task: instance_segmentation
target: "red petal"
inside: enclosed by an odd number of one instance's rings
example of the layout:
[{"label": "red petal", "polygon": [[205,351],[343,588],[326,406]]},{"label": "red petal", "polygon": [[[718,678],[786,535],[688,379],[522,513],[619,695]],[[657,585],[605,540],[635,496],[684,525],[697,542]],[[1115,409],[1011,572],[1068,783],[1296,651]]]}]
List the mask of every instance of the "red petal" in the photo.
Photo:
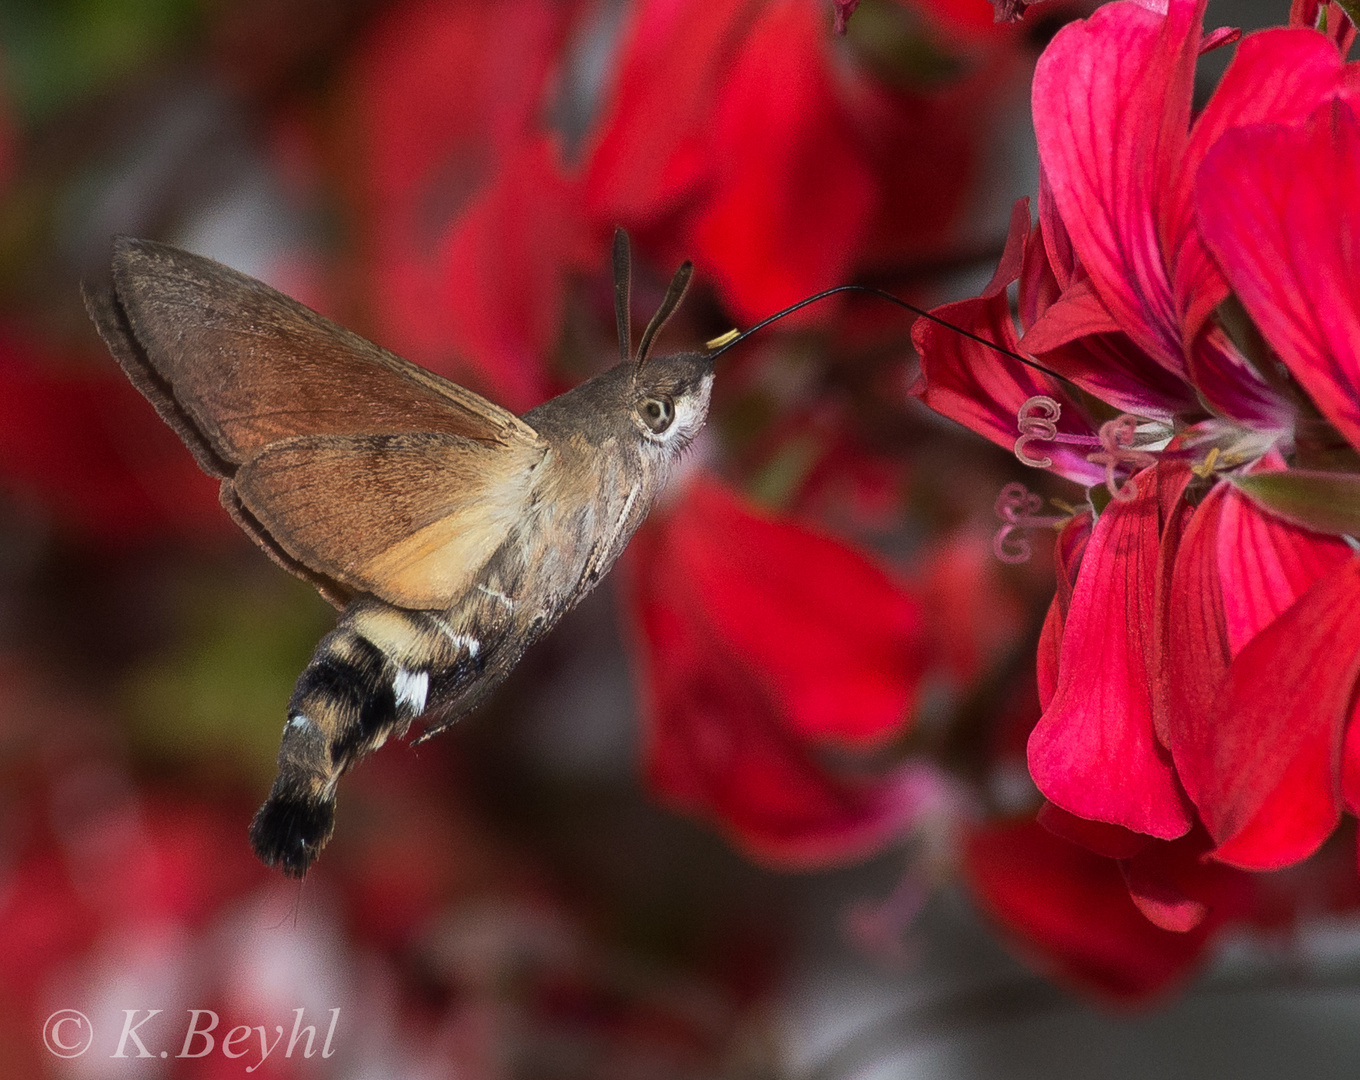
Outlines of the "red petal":
[{"label": "red petal", "polygon": [[1056,568],[1056,590],[1042,629],[1038,648],[1036,677],[1042,709],[1047,709],[1057,689],[1062,637],[1081,558],[1089,540],[1091,529],[1091,515],[1087,512],[1076,516],[1063,527],[1054,549]]},{"label": "red petal", "polygon": [[1141,860],[1131,859],[1120,864],[1132,900],[1142,914],[1153,924],[1165,930],[1183,933],[1190,931],[1201,925],[1209,911],[1208,904],[1189,897],[1158,875],[1146,873]]},{"label": "red petal", "polygon": [[1261,510],[1252,500],[1225,484],[1217,554],[1228,641],[1234,656],[1261,630],[1293,604],[1315,582],[1351,557],[1351,549],[1344,541],[1300,528]]},{"label": "red petal", "polygon": [[1112,406],[1141,416],[1169,418],[1176,413],[1197,410],[1200,404],[1194,389],[1178,376],[1151,362],[1144,351],[1119,329],[1085,275],[1078,272],[1067,289],[1026,332],[1020,341],[1023,349],[1040,356],[1045,364]]},{"label": "red petal", "polygon": [[1290,27],[1304,27],[1317,30],[1325,16],[1328,39],[1332,41],[1340,56],[1346,57],[1356,36],[1356,28],[1341,5],[1334,0],[1292,0],[1289,21]]},{"label": "red petal", "polygon": [[[914,691],[915,608],[880,572],[835,544],[788,525],[757,518],[711,481],[700,481],[672,522],[648,526],[634,542],[634,588],[649,649],[646,659],[648,708],[651,718],[647,765],[651,781],[670,801],[717,820],[738,844],[759,858],[784,864],[815,865],[861,857],[898,833],[919,811],[923,792],[914,769],[871,780],[856,780],[830,773],[813,758],[807,739],[861,740],[897,726]],[[850,606],[866,622],[847,627],[844,618]]]},{"label": "red petal", "polygon": [[1348,105],[1336,100],[1319,108],[1301,129],[1265,126],[1229,132],[1214,145],[1199,172],[1196,190],[1203,236],[1232,286],[1264,335],[1320,408],[1352,443],[1360,446],[1360,300],[1353,285],[1360,277],[1360,206],[1350,194],[1360,189],[1360,122]]},{"label": "red petal", "polygon": [[373,335],[399,353],[451,376],[464,377],[450,358],[450,321],[437,241],[537,123],[547,85],[572,9],[553,0],[511,0],[498,4],[448,4],[438,0],[409,0],[385,8],[367,28],[354,56],[345,100],[336,104],[334,155],[355,205],[352,220],[361,230],[355,241],[368,279],[363,299],[378,322]]},{"label": "red petal", "polygon": [[1116,859],[1129,859],[1154,841],[1144,834],[1133,832],[1116,825],[1077,817],[1046,801],[1039,811],[1036,820],[1052,833],[1104,857]]},{"label": "red petal", "polygon": [[1164,838],[1180,836],[1192,823],[1169,760],[1155,737],[1149,682],[1154,649],[1155,598],[1159,543],[1163,522],[1161,500],[1173,504],[1189,479],[1188,469],[1163,465],[1137,474],[1138,493],[1130,502],[1112,502],[1097,521],[1084,555],[1063,636],[1059,681],[1055,696],[1031,735],[1029,746],[1030,771],[1038,787],[1052,802],[1080,817],[1121,825],[1134,831]]},{"label": "red petal", "polygon": [[1043,167],[1074,248],[1106,306],[1122,328],[1157,363],[1177,374],[1185,374],[1181,339],[1158,229],[1159,202],[1186,140],[1200,23],[1205,0],[1171,0],[1166,18],[1135,4],[1112,4],[1098,9],[1090,19],[1063,27],[1038,62],[1033,83],[1033,113]]},{"label": "red petal", "polygon": [[1152,842],[1121,865],[1133,901],[1149,920],[1165,929],[1181,932],[1259,916],[1263,899],[1258,877],[1203,859],[1212,844],[1206,833],[1199,827],[1186,836],[1171,842]]},{"label": "red petal", "polygon": [[[1011,452],[1019,436],[1018,417],[1020,408],[1033,396],[1044,395],[1060,402],[1059,432],[1091,437],[1095,431],[1082,410],[1057,381],[947,327],[926,319],[918,319],[912,328],[913,341],[921,358],[921,373],[909,392],[935,411],[966,426]],[[1015,204],[1007,244],[996,273],[981,297],[940,306],[931,313],[944,321],[1013,352],[1020,348],[1005,289],[1022,270],[1029,235],[1027,206],[1023,199]],[[1103,471],[1085,460],[1085,452],[1059,444],[1040,443],[1034,452],[1053,458],[1053,470],[1080,483],[1092,484],[1103,478]]]},{"label": "red petal", "polygon": [[1132,902],[1118,864],[1059,838],[1032,822],[987,827],[968,839],[965,868],[980,906],[1021,939],[1022,947],[1046,969],[1082,987],[1118,998],[1136,998],[1152,994],[1188,974],[1201,955],[1208,934],[1204,925],[1188,933],[1172,933],[1152,925]]},{"label": "red petal", "polygon": [[[647,768],[650,782],[668,801],[718,822],[737,844],[758,858],[786,865],[819,865],[863,857],[897,834],[917,815],[927,794],[918,771],[910,767],[882,777],[852,778],[828,771],[814,756],[810,742],[864,740],[897,727],[914,688],[915,608],[880,572],[831,542],[781,523],[755,517],[712,481],[700,480],[672,520],[649,524],[633,542],[631,593],[644,635],[645,700],[649,717]],[[857,626],[844,620],[856,607]]]},{"label": "red petal", "polygon": [[1195,218],[1194,181],[1206,152],[1229,129],[1269,121],[1290,121],[1302,119],[1337,86],[1343,63],[1335,48],[1317,34],[1306,30],[1273,29],[1250,35],[1243,40],[1203,112],[1196,119],[1181,171],[1170,194],[1163,228],[1167,251],[1172,253],[1171,270],[1186,340],[1193,338],[1214,308],[1227,296],[1228,286],[1200,240]]},{"label": "red petal", "polygon": [[1352,559],[1317,582],[1279,618],[1252,639],[1234,661],[1213,722],[1215,743],[1200,807],[1201,815],[1218,846],[1213,855],[1224,862],[1250,869],[1276,869],[1308,857],[1335,827],[1340,813],[1340,757],[1342,737],[1360,667],[1360,560]]},{"label": "red petal", "polygon": [[1189,521],[1174,556],[1169,595],[1160,616],[1165,637],[1153,698],[1158,739],[1171,750],[1180,780],[1193,802],[1200,803],[1203,777],[1198,765],[1213,734],[1208,722],[1231,661],[1222,588],[1219,576],[1219,524],[1224,502],[1231,494],[1230,484],[1219,484],[1210,491]]}]

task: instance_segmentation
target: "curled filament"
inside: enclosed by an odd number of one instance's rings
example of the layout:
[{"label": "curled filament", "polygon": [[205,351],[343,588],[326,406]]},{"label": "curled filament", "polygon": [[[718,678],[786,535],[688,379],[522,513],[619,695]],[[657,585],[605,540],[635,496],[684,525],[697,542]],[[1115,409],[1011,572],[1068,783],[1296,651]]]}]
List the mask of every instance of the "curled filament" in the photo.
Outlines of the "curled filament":
[{"label": "curled filament", "polygon": [[1051,528],[1066,520],[1065,516],[1047,516],[1038,514],[1043,506],[1042,498],[1017,481],[1002,487],[995,504],[995,512],[1004,524],[993,537],[993,552],[1000,562],[1012,564],[1025,562],[1032,556],[1032,546],[1022,530],[1032,528]]},{"label": "curled filament", "polygon": [[1124,414],[1100,426],[1099,433],[1102,450],[1088,455],[1087,460],[1094,464],[1103,465],[1105,469],[1105,485],[1113,499],[1128,501],[1136,497],[1139,488],[1130,477],[1121,486],[1116,475],[1116,469],[1125,468],[1131,473],[1155,464],[1156,458],[1153,454],[1133,448],[1137,433],[1138,418],[1128,414]]},{"label": "curled filament", "polygon": [[1046,395],[1035,395],[1026,400],[1018,411],[1017,421],[1020,434],[1014,445],[1014,454],[1021,463],[1034,468],[1050,468],[1053,464],[1053,458],[1047,456],[1040,458],[1030,456],[1026,449],[1029,443],[1040,441],[1053,442],[1057,437],[1056,422],[1061,414],[1061,405],[1053,398]]}]

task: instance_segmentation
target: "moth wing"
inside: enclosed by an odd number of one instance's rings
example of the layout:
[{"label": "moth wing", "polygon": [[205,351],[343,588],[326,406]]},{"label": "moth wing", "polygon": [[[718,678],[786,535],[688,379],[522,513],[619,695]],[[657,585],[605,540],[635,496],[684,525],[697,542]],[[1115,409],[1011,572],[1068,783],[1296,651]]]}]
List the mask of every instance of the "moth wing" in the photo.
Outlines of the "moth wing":
[{"label": "moth wing", "polygon": [[267,445],[298,435],[442,432],[497,446],[541,446],[537,432],[510,412],[456,384],[388,352],[259,281],[208,259],[149,241],[120,238],[115,243],[112,295],[87,296],[87,306],[112,352],[133,381],[181,435],[207,472],[224,477]]},{"label": "moth wing", "polygon": [[471,585],[478,572],[504,542],[532,499],[536,470],[547,452],[544,446],[491,447],[452,433],[429,432],[355,436],[297,435],[265,447],[238,469],[231,483],[240,503],[285,554],[331,580],[408,609],[442,609]]}]

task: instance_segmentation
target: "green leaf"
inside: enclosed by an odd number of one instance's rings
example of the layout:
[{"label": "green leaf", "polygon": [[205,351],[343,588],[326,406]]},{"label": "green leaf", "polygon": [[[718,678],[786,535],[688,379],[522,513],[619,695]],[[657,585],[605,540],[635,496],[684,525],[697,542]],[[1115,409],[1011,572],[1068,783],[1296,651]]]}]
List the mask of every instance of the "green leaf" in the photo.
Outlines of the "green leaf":
[{"label": "green leaf", "polygon": [[1349,473],[1289,470],[1227,477],[1241,491],[1265,510],[1296,525],[1323,533],[1360,537],[1360,475]]}]

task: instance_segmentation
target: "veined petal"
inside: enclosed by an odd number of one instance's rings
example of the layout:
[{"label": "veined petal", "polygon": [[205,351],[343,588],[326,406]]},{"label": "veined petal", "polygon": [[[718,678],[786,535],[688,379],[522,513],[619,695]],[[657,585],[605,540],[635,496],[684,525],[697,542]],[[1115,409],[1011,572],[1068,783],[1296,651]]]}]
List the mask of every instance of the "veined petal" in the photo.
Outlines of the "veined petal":
[{"label": "veined petal", "polygon": [[1037,653],[1036,679],[1042,709],[1047,709],[1057,688],[1063,630],[1082,556],[1089,540],[1092,522],[1090,512],[1085,512],[1076,516],[1062,528],[1054,548],[1054,558],[1056,566],[1056,589],[1041,632]]},{"label": "veined petal", "polygon": [[1207,804],[1220,795],[1222,742],[1236,738],[1235,728],[1221,729],[1218,715],[1232,659],[1324,575],[1349,559],[1349,548],[1341,541],[1304,530],[1264,512],[1229,484],[1221,483],[1211,491],[1196,511],[1178,551],[1167,610],[1167,645],[1158,702],[1159,733],[1172,752],[1180,779],[1193,802],[1205,813]]},{"label": "veined petal", "polygon": [[1350,547],[1340,539],[1302,529],[1262,510],[1251,500],[1233,488],[1226,488],[1218,536],[1217,555],[1229,646],[1233,655],[1237,656],[1253,637],[1287,609],[1319,579],[1351,557]]},{"label": "veined petal", "polygon": [[1303,127],[1262,126],[1228,132],[1211,148],[1198,174],[1196,191],[1202,233],[1226,277],[1261,331],[1322,411],[1352,444],[1360,446],[1360,299],[1354,284],[1360,279],[1360,139],[1360,122],[1348,104],[1336,99],[1317,109]]},{"label": "veined petal", "polygon": [[1310,856],[1338,823],[1340,812],[1340,760],[1344,725],[1349,716],[1360,663],[1360,559],[1353,558],[1319,580],[1282,615],[1252,639],[1234,660],[1213,721],[1215,732],[1214,758],[1199,812],[1217,845],[1214,858],[1247,869],[1278,869]]},{"label": "veined petal", "polygon": [[1040,229],[1048,259],[1060,289],[1065,290],[1071,282],[1077,268],[1077,261],[1070,234],[1064,224],[1053,195],[1052,187],[1041,162],[1038,195],[1038,213]]},{"label": "veined petal", "polygon": [[1227,484],[1218,484],[1208,493],[1189,521],[1175,552],[1169,592],[1159,616],[1164,643],[1159,650],[1161,659],[1154,689],[1154,710],[1158,739],[1171,751],[1180,781],[1193,802],[1200,804],[1206,784],[1204,764],[1214,731],[1210,725],[1217,694],[1231,663],[1223,593],[1219,575],[1218,537],[1224,502],[1231,492]]},{"label": "veined petal", "polygon": [[1221,327],[1209,323],[1190,344],[1187,357],[1189,377],[1203,398],[1215,411],[1258,427],[1286,428],[1292,417],[1289,403],[1267,385],[1241,354]]},{"label": "veined petal", "polygon": [[[1056,423],[1059,433],[1091,437],[1096,431],[1081,408],[1055,380],[950,329],[921,318],[913,325],[912,339],[921,358],[921,373],[909,392],[933,410],[964,425],[1011,452],[1020,434],[1017,415],[1027,400],[1040,394],[1057,400],[1062,412]],[[1018,343],[1007,297],[1003,290],[988,298],[967,299],[935,309],[932,314],[1014,352]],[[1100,481],[1104,471],[1086,460],[1088,449],[1040,442],[1033,451],[1052,458],[1051,470],[1087,486]]]},{"label": "veined petal", "polygon": [[1169,189],[1167,210],[1163,221],[1164,239],[1185,339],[1193,340],[1214,308],[1226,297],[1229,288],[1199,236],[1195,219],[1194,184],[1199,165],[1215,142],[1229,129],[1265,122],[1291,122],[1304,119],[1320,102],[1336,91],[1343,64],[1335,46],[1312,30],[1276,28],[1249,35],[1242,41],[1213,95],[1194,124],[1183,165],[1175,184]]},{"label": "veined petal", "polygon": [[1155,590],[1164,504],[1178,500],[1190,475],[1186,467],[1161,465],[1137,474],[1138,494],[1128,502],[1113,501],[1098,519],[1086,548],[1063,635],[1059,682],[1054,698],[1031,734],[1028,751],[1030,771],[1041,792],[1055,804],[1080,817],[1117,824],[1137,832],[1169,840],[1189,830],[1192,820],[1167,755],[1155,736],[1149,682],[1154,651]]},{"label": "veined petal", "polygon": [[1119,409],[1145,417],[1167,419],[1177,412],[1197,411],[1200,406],[1193,387],[1172,372],[1149,361],[1147,354],[1122,332],[1087,277],[1079,273],[1057,301],[1049,305],[1021,339],[1021,347],[1098,398]]},{"label": "veined petal", "polygon": [[1176,374],[1184,375],[1183,346],[1157,220],[1163,193],[1185,147],[1201,17],[1206,0],[1171,0],[1165,18],[1131,2],[1107,4],[1085,21],[1069,24],[1053,39],[1037,65],[1033,83],[1033,110],[1041,160],[1060,214],[1076,252],[1111,314],[1130,337],[1156,362]]}]

